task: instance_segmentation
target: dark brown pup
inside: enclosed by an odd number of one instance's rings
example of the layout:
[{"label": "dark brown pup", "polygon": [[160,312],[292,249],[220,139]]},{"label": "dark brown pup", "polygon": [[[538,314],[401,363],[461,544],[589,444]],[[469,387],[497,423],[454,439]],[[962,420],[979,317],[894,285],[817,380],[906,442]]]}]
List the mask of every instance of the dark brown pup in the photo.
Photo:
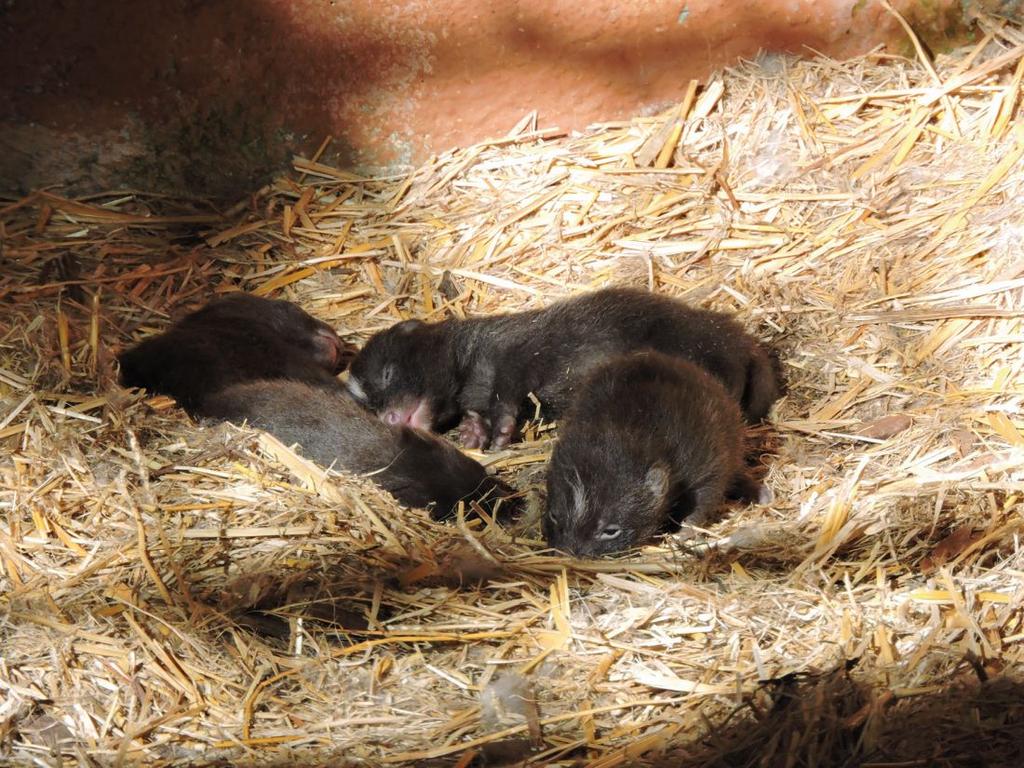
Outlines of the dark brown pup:
[{"label": "dark brown pup", "polygon": [[767,490],[750,477],[744,462],[744,426],[740,410],[719,381],[694,363],[655,352],[641,352],[613,359],[596,368],[579,387],[577,400],[567,414],[550,462],[547,481],[547,509],[542,524],[547,544],[576,556],[593,557],[622,551],[647,543],[660,534],[674,530],[685,520],[698,525],[728,497],[751,501],[766,500]]},{"label": "dark brown pup", "polygon": [[193,412],[204,396],[234,383],[259,379],[293,379],[331,388],[339,386],[335,375],[348,365],[356,349],[341,340],[332,328],[288,301],[267,299],[244,293],[234,293],[213,301],[175,323],[166,332],[143,341],[119,356],[122,382],[127,386],[143,387],[151,392],[172,395],[183,408]]},{"label": "dark brown pup", "polygon": [[599,364],[620,354],[649,349],[695,362],[718,378],[751,422],[761,421],[779,395],[781,384],[775,365],[762,345],[726,314],[692,308],[672,298],[634,289],[617,288],[598,291],[526,312],[428,324],[415,320],[405,321],[373,336],[350,365],[348,387],[353,396],[387,422],[443,431],[459,422],[462,441],[470,447],[503,446],[512,439],[521,415],[532,411],[528,397],[531,392],[540,400],[545,415],[552,419],[564,412],[583,378]]},{"label": "dark brown pup", "polygon": [[[206,397],[202,404],[203,416],[247,424],[267,431],[286,444],[298,443],[304,455],[322,465],[368,476],[403,504],[415,507],[431,507],[433,519],[443,519],[453,513],[459,500],[477,501],[489,506],[513,493],[511,489],[487,474],[483,466],[436,436],[408,427],[386,425],[359,405],[340,387],[334,391],[302,382],[279,380],[239,383]],[[500,516],[513,511],[512,500],[505,499]]]},{"label": "dark brown pup", "polygon": [[386,425],[353,401],[333,372],[342,365],[345,347],[327,326],[289,303],[241,295],[215,301],[171,327],[166,333],[143,342],[121,355],[123,383],[172,396],[194,417],[246,422],[269,432],[286,443],[298,443],[305,455],[323,465],[368,476],[407,506],[430,507],[436,520],[451,515],[459,501],[477,501],[492,509],[500,498],[499,512],[512,514],[516,508],[511,489],[487,474],[484,468],[448,443],[412,428]]}]

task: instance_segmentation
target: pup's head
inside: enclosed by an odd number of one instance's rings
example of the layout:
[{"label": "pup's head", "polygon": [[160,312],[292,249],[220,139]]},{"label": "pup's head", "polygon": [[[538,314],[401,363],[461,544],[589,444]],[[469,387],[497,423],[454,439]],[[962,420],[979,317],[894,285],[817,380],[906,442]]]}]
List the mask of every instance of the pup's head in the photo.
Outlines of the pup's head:
[{"label": "pup's head", "polygon": [[391,425],[406,425],[425,430],[434,429],[455,415],[455,385],[438,326],[408,319],[374,335],[351,362],[346,385],[351,395],[359,402],[379,415],[382,420]]},{"label": "pup's head", "polygon": [[620,450],[621,446],[567,445],[561,441],[556,447],[550,463],[547,481],[547,509],[542,523],[545,539],[549,545],[578,557],[594,557],[620,552],[645,544],[667,528],[670,490],[670,475],[667,465],[645,461]]}]

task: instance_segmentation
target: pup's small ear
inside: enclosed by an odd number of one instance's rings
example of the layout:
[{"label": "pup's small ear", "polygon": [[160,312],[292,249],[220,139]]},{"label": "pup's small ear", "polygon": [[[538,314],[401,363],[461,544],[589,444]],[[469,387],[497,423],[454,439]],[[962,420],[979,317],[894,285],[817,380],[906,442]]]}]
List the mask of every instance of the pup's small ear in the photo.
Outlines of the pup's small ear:
[{"label": "pup's small ear", "polygon": [[655,498],[660,500],[668,493],[669,487],[669,475],[668,468],[662,464],[655,464],[649,469],[645,478],[644,484],[647,489]]}]

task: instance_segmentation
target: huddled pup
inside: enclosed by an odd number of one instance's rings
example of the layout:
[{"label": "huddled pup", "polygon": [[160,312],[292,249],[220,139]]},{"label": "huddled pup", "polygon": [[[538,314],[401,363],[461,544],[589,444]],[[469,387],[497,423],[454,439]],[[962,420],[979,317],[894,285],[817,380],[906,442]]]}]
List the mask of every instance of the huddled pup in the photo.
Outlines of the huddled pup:
[{"label": "huddled pup", "polygon": [[689,361],[656,352],[640,352],[611,359],[597,367],[579,386],[576,399],[565,417],[547,472],[547,508],[542,524],[547,544],[576,556],[591,557],[627,550],[677,528],[684,521],[699,525],[728,498],[750,501],[766,500],[767,490],[749,476],[744,457],[744,424],[739,407],[716,378]]},{"label": "huddled pup", "polygon": [[512,440],[521,417],[532,410],[527,395],[533,392],[547,418],[559,417],[578,396],[579,385],[597,366],[618,355],[648,349],[694,362],[715,376],[739,405],[749,422],[761,421],[780,392],[775,366],[764,348],[724,313],[693,308],[671,298],[635,289],[611,288],[568,299],[538,310],[462,320],[452,319],[429,324],[416,320],[404,321],[373,336],[351,363],[347,385],[353,396],[390,424],[404,424],[442,432],[458,424],[461,441],[469,447],[502,447]]},{"label": "huddled pup", "polygon": [[163,333],[145,340],[119,355],[122,383],[173,396],[184,409],[194,412],[205,396],[235,383],[265,379],[292,379],[331,390],[339,387],[336,375],[347,367],[356,350],[344,342],[329,325],[313,317],[291,302],[258,297],[251,294],[236,292],[214,300],[179,320]]},{"label": "huddled pup", "polygon": [[244,422],[265,430],[286,443],[299,443],[304,454],[317,463],[368,476],[404,505],[423,507],[431,505],[435,520],[450,515],[460,500],[480,502],[508,513],[515,507],[511,489],[487,474],[484,468],[448,443],[405,425],[386,425],[353,400],[335,376],[351,358],[351,350],[330,327],[290,303],[238,293],[214,301],[176,323],[165,333],[140,343],[119,356],[123,384],[171,396],[194,417]]}]

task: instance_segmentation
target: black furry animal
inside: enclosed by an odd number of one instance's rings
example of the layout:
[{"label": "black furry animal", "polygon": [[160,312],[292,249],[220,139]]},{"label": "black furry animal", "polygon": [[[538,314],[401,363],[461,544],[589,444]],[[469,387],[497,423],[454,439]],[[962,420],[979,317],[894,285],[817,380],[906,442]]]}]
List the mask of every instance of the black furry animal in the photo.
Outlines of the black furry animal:
[{"label": "black furry animal", "polygon": [[239,294],[215,301],[173,325],[163,334],[144,341],[120,355],[123,383],[172,396],[194,417],[245,422],[269,432],[286,443],[299,443],[305,455],[323,465],[367,475],[404,505],[425,507],[431,505],[434,518],[448,517],[460,500],[478,501],[491,507],[500,498],[506,499],[499,509],[510,514],[515,508],[511,489],[488,475],[482,466],[442,440],[407,427],[389,427],[353,401],[334,373],[347,361],[349,350],[329,327],[292,304]]},{"label": "black furry animal", "polygon": [[734,320],[722,313],[692,308],[671,298],[635,289],[613,288],[582,295],[538,310],[462,320],[451,319],[432,324],[409,319],[373,336],[350,364],[347,386],[354,397],[390,423],[443,431],[459,422],[462,441],[470,447],[503,446],[512,439],[521,414],[530,411],[529,394],[537,396],[547,417],[558,417],[573,399],[580,381],[596,366],[617,355],[648,349],[690,360],[716,375],[752,423],[763,419],[780,393],[780,378],[768,352]]},{"label": "black furry animal", "polygon": [[547,481],[547,508],[542,525],[548,545],[579,557],[593,557],[618,552],[646,543],[658,535],[678,528],[683,521],[699,524],[728,497],[750,501],[767,500],[768,490],[750,477],[744,461],[744,425],[740,410],[719,381],[691,362],[655,352],[643,352],[619,357],[600,365],[579,387],[575,403],[566,415],[549,465]]},{"label": "black furry animal", "polygon": [[178,321],[162,334],[145,340],[120,355],[121,379],[126,386],[144,387],[151,392],[173,396],[185,410],[194,411],[203,396],[234,383],[259,379],[295,379],[330,388],[338,386],[336,375],[348,365],[356,349],[341,340],[329,325],[313,317],[291,302],[263,298],[245,293],[233,293],[213,301]]},{"label": "black furry animal", "polygon": [[262,298],[245,293],[233,293],[218,299],[183,317],[164,333],[143,341],[120,355],[121,381],[127,387],[142,387],[152,392],[170,395],[189,413],[195,412],[203,396],[238,382],[260,379],[293,379],[331,388],[338,386],[337,375],[347,367],[355,348],[341,340],[331,327],[289,301]]},{"label": "black furry animal", "polygon": [[[322,465],[368,476],[402,503],[414,507],[433,506],[432,517],[441,519],[450,515],[460,500],[475,500],[490,506],[513,493],[510,488],[487,474],[483,466],[465,455],[452,445],[428,433],[404,426],[388,426],[367,412],[340,387],[334,391],[297,381],[276,380],[238,383],[206,396],[200,408],[205,417],[242,422],[267,431],[286,444],[298,443],[304,455]],[[513,502],[506,498],[500,511],[513,512]]]}]

